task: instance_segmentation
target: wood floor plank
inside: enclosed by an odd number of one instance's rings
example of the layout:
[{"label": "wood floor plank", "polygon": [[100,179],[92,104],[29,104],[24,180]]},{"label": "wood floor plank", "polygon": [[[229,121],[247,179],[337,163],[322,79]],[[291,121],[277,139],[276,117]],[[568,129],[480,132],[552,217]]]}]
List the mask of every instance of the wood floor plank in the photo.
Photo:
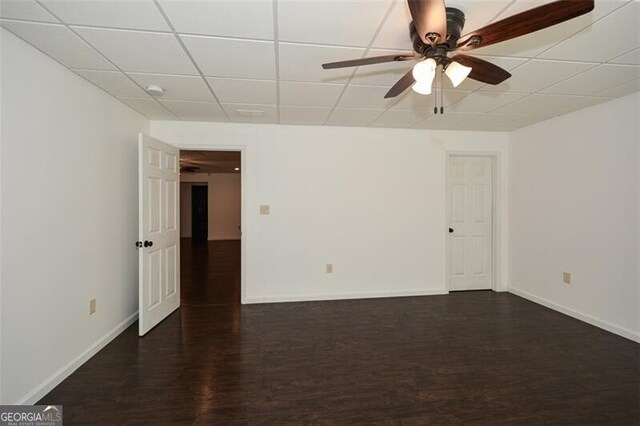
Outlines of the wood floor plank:
[{"label": "wood floor plank", "polygon": [[234,300],[198,295],[194,289],[190,301],[143,338],[138,338],[134,324],[39,402],[43,404],[64,404],[65,424],[258,424],[281,425],[318,424],[612,424],[640,424],[640,345],[510,294],[487,291],[454,293],[442,296],[252,305],[195,303],[204,300]]}]

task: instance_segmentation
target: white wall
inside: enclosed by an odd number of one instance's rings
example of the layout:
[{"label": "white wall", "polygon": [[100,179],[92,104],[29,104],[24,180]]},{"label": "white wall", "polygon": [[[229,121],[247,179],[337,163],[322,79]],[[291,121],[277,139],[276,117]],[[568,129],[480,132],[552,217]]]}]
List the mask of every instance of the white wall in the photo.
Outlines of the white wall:
[{"label": "white wall", "polygon": [[230,173],[212,173],[209,185],[209,233],[208,240],[236,240],[240,239],[241,213],[240,209],[241,205],[241,175]]},{"label": "white wall", "polygon": [[[430,294],[445,293],[445,244],[447,226],[445,215],[445,164],[447,151],[495,151],[501,153],[503,177],[500,182],[505,193],[499,211],[502,222],[506,224],[506,134],[500,133],[296,126],[256,125],[157,121],[151,123],[151,133],[155,137],[185,149],[220,149],[243,148],[242,183],[244,192],[243,205],[243,302],[252,302]],[[506,262],[498,272],[499,288],[506,288]],[[505,231],[499,241],[502,258],[506,259],[507,240]],[[260,204],[271,204],[271,216],[259,216]],[[329,275],[324,272],[326,263],[334,263],[334,273]]]},{"label": "white wall", "polygon": [[[510,133],[510,250],[510,289],[518,294],[636,340],[640,339],[639,253],[640,231],[638,224],[640,183],[638,174],[639,156],[638,149],[639,141],[640,93],[588,108]],[[561,274],[566,271],[572,273],[572,285],[563,284]]]},{"label": "white wall", "polygon": [[[2,177],[1,260],[2,299],[1,386],[3,403],[34,402],[127,325],[137,318],[137,252],[133,244],[137,238],[137,132],[148,130],[148,120],[4,30],[1,30],[2,82],[2,154],[1,163]],[[88,310],[90,298],[97,298],[97,314],[90,316]]]},{"label": "white wall", "polygon": [[191,192],[191,188],[193,184],[190,182],[180,182],[180,238],[192,238],[192,224],[191,205],[192,201]]},{"label": "white wall", "polygon": [[241,215],[240,208],[241,204],[240,195],[241,189],[240,174],[230,173],[190,173],[181,175],[181,213],[181,238],[188,238],[192,236],[191,208],[191,183],[206,183],[208,187],[208,240],[240,240],[240,223]]}]

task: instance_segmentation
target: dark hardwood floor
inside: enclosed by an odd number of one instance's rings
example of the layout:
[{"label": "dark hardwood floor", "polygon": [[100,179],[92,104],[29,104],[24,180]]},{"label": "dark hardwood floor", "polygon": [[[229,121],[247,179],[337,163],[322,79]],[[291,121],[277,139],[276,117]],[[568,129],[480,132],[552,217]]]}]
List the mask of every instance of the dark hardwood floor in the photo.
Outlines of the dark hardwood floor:
[{"label": "dark hardwood floor", "polygon": [[137,324],[129,328],[38,403],[64,405],[65,424],[141,424],[160,425],[183,424],[258,424],[281,425],[320,424],[514,424],[640,424],[640,345],[509,294],[486,291],[454,293],[444,296],[252,305],[198,303],[219,300],[215,291],[199,297],[194,289],[182,292],[188,302],[143,338],[137,338]]},{"label": "dark hardwood floor", "polygon": [[240,240],[216,241],[197,241],[184,237],[181,241],[181,305],[233,304],[240,304]]}]

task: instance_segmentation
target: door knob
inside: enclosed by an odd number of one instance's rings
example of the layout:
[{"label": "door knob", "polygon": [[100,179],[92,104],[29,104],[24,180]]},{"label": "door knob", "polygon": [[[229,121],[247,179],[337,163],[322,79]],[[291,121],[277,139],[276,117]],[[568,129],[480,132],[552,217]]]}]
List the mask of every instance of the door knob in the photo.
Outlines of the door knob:
[{"label": "door knob", "polygon": [[454,229],[452,228],[447,229],[449,230],[449,233],[453,233],[454,231]]},{"label": "door knob", "polygon": [[149,247],[153,246],[153,242],[151,241],[145,240],[144,243],[144,247]]}]

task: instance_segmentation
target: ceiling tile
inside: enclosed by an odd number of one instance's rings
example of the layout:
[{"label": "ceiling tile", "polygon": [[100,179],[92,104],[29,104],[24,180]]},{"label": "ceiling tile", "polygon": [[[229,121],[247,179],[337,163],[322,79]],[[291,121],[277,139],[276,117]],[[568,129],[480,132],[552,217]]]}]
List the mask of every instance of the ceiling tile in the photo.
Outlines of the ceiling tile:
[{"label": "ceiling tile", "polygon": [[272,80],[254,80],[236,79],[214,78],[209,77],[207,79],[219,100],[224,103],[234,103],[255,104],[276,105],[276,82]]},{"label": "ceiling tile", "polygon": [[74,27],[78,33],[123,70],[129,72],[140,72],[197,75],[197,71],[173,34],[160,33],[79,27]]},{"label": "ceiling tile", "polygon": [[205,101],[212,102],[216,101],[202,78],[197,76],[187,76],[137,73],[128,73],[141,87],[145,88],[149,85],[157,85],[165,89],[161,99],[174,100]]},{"label": "ceiling tile", "polygon": [[611,60],[611,63],[623,64],[636,65],[640,65],[640,47]]},{"label": "ceiling tile", "polygon": [[[639,30],[640,26],[640,2],[634,1],[629,4],[620,8],[604,18],[541,54],[540,57],[552,59],[605,62],[640,46]],[[613,43],[612,34],[616,35]]]},{"label": "ceiling tile", "polygon": [[418,123],[414,128],[429,129],[448,129],[455,128],[462,125],[465,125],[482,117],[482,114],[476,113],[467,113],[445,112],[444,114],[432,115],[428,118]]},{"label": "ceiling tile", "polygon": [[280,106],[280,124],[295,124],[318,125],[322,125],[327,119],[332,108],[311,107],[291,106]]},{"label": "ceiling tile", "polygon": [[386,110],[380,109],[360,109],[336,108],[331,115],[326,124],[336,126],[349,126],[366,127],[384,112]]},{"label": "ceiling tile", "polygon": [[458,128],[461,130],[499,131],[506,131],[516,129],[529,124],[545,119],[547,117],[544,116],[528,114],[497,114],[491,113],[480,116],[481,117],[466,124],[464,123],[459,124]]},{"label": "ceiling tile", "polygon": [[302,42],[348,46],[358,46],[365,47],[369,44],[391,3],[389,0],[352,1],[348,0],[336,1],[326,1],[309,0],[305,1],[278,1],[278,27],[279,41]]},{"label": "ceiling tile", "polygon": [[[417,93],[410,89],[407,89],[403,94],[399,96],[397,101],[391,108],[395,110],[415,111],[432,112],[435,105],[436,99],[435,91],[430,95],[422,95]],[[440,92],[437,93],[438,105],[442,103],[444,107],[448,107],[448,106],[470,94],[470,91],[456,90],[443,90],[442,93],[443,94],[444,102],[440,102]]]},{"label": "ceiling tile", "polygon": [[523,93],[496,92],[482,91],[478,91],[469,96],[467,96],[448,107],[448,112],[473,113],[484,113],[515,101],[527,95]]},{"label": "ceiling tile", "polygon": [[147,117],[153,120],[177,120],[178,118],[155,100],[151,99],[136,99],[118,98],[123,102]]},{"label": "ceiling tile", "polygon": [[344,87],[344,84],[332,84],[304,82],[296,82],[280,81],[280,105],[299,106],[333,107],[341,94]]},{"label": "ceiling tile", "polygon": [[232,1],[226,1],[222,0],[210,1],[195,0],[191,1],[160,0],[161,6],[167,15],[170,21],[178,33],[233,37],[255,38],[262,39],[273,39],[273,4],[272,0]]},{"label": "ceiling tile", "polygon": [[73,71],[100,87],[112,95],[118,97],[146,99],[150,99],[150,96],[133,82],[124,74],[119,71],[76,70],[75,70]]},{"label": "ceiling tile", "polygon": [[162,100],[161,103],[181,119],[192,121],[228,121],[222,109],[217,103],[207,102],[180,101],[172,100]]},{"label": "ceiling tile", "polygon": [[0,3],[0,17],[5,18],[19,19],[32,21],[45,22],[59,22],[59,21],[33,0],[2,0]]},{"label": "ceiling tile", "polygon": [[620,65],[600,65],[569,79],[542,90],[542,93],[564,94],[575,95],[591,95],[614,87],[627,82],[640,78],[640,67]]},{"label": "ceiling tile", "polygon": [[577,109],[577,106],[585,107],[603,100],[598,98],[590,97],[566,95],[544,94],[535,94],[522,98],[512,103],[492,111],[492,113],[507,114],[534,114],[557,115],[562,114]]},{"label": "ceiling tile", "polygon": [[[576,18],[536,32],[474,51],[482,55],[514,56],[525,57],[534,57],[558,43],[562,41],[601,18],[622,5],[621,0],[597,0],[594,11]],[[502,19],[550,2],[549,0],[519,0],[513,2],[509,8],[502,13],[498,19]],[[468,30],[470,27],[465,26]]]},{"label": "ceiling tile", "polygon": [[395,49],[402,51],[407,50],[412,52],[413,48],[409,31],[409,25],[412,20],[409,10],[407,1],[396,1],[389,15],[384,23],[381,27],[372,45],[374,48]]},{"label": "ceiling tile", "polygon": [[528,92],[532,93],[543,89],[553,84],[573,76],[595,66],[595,64],[542,60],[532,60],[513,70],[511,77],[501,84],[494,86],[486,85],[479,90],[498,91],[502,90],[513,92]]},{"label": "ceiling tile", "polygon": [[69,24],[145,30],[171,31],[152,0],[119,1],[73,0],[41,0],[43,4],[63,21]]},{"label": "ceiling tile", "polygon": [[633,93],[640,91],[640,79],[633,81],[619,85],[607,90],[595,94],[598,96],[602,96],[621,97]]},{"label": "ceiling tile", "polygon": [[[222,105],[229,117],[229,120],[233,122],[252,123],[262,123],[273,124],[277,123],[277,107],[274,105],[261,105],[237,103],[223,103]],[[239,111],[244,111],[261,111],[265,114],[261,116],[255,117],[249,117],[240,115]]]},{"label": "ceiling tile", "polygon": [[192,36],[181,36],[184,42],[205,76],[220,77],[266,79],[275,79],[275,54],[273,42],[265,41],[229,39],[213,37]]},{"label": "ceiling tile", "polygon": [[425,112],[413,111],[401,111],[389,110],[384,113],[371,124],[371,127],[386,127],[409,128],[424,119]]},{"label": "ceiling tile", "polygon": [[389,91],[389,87],[371,86],[349,85],[346,89],[341,99],[338,104],[339,107],[348,108],[380,108],[385,109],[397,102],[397,99],[392,98],[388,99],[384,99],[385,94]]},{"label": "ceiling tile", "polygon": [[113,66],[71,31],[62,25],[53,24],[33,23],[1,20],[0,25],[18,36],[66,66],[72,68],[111,70],[115,69]]},{"label": "ceiling tile", "polygon": [[325,70],[320,66],[324,63],[334,62],[351,59],[356,59],[361,57],[366,49],[356,48],[351,48],[285,43],[279,43],[279,75],[282,80],[297,81],[309,81],[333,83],[346,83],[353,72],[353,68],[339,69],[333,69]]}]

